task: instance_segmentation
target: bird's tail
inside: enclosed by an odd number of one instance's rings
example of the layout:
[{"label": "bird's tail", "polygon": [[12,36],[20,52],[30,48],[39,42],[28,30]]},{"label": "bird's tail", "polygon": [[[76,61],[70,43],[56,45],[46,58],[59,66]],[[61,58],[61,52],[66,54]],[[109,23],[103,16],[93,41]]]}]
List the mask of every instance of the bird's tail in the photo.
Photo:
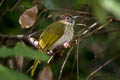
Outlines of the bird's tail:
[{"label": "bird's tail", "polygon": [[31,77],[33,77],[36,69],[38,65],[39,61],[39,60],[36,59],[34,62],[31,72]]}]

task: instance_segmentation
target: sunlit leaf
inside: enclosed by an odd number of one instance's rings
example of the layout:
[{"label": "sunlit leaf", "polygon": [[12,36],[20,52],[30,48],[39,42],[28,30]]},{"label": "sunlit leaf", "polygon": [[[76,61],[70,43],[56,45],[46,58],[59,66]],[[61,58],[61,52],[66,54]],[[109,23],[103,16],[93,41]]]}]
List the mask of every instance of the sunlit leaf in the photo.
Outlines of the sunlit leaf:
[{"label": "sunlit leaf", "polygon": [[33,50],[33,49],[26,46],[25,45],[17,44],[17,46],[13,49],[8,48],[4,47],[0,48],[0,57],[6,57],[11,56],[20,55],[21,57],[21,55],[25,57],[33,59],[37,59],[41,61],[47,61],[48,60],[50,56],[49,56],[45,54],[39,52],[41,51]]},{"label": "sunlit leaf", "polygon": [[13,70],[11,70],[7,68],[0,64],[0,80],[33,80],[31,79],[27,76],[21,73],[17,72]]},{"label": "sunlit leaf", "polygon": [[35,22],[37,17],[38,11],[38,9],[36,5],[32,7],[33,8],[28,9],[20,16],[19,21],[20,24],[22,28],[28,28],[32,27],[32,26]]},{"label": "sunlit leaf", "polygon": [[98,0],[101,6],[103,7],[115,15],[115,16],[120,18],[120,9],[119,11],[120,7],[120,1],[118,0]]}]

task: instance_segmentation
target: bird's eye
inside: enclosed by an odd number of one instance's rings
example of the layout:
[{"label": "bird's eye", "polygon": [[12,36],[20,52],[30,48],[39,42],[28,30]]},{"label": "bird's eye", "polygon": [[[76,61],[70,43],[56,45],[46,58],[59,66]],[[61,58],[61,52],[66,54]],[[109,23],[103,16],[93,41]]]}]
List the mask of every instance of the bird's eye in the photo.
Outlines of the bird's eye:
[{"label": "bird's eye", "polygon": [[73,23],[73,19],[70,17],[66,17],[66,21],[72,23]]},{"label": "bird's eye", "polygon": [[69,20],[69,17],[67,17],[67,20]]}]

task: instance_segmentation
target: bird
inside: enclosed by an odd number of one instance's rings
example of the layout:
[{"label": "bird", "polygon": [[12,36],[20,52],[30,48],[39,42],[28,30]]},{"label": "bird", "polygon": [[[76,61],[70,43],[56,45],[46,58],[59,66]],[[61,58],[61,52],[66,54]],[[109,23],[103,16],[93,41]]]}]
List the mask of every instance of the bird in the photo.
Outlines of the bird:
[{"label": "bird", "polygon": [[[56,21],[48,25],[48,26],[41,34],[38,41],[38,46],[39,50],[45,53],[47,53],[49,51],[53,50],[57,47],[61,45],[64,45],[65,47],[69,46],[69,42],[73,39],[74,33],[74,28],[73,28],[75,24],[75,18],[77,18],[77,16],[69,16],[71,15],[67,16],[69,15],[65,16],[62,18],[61,19],[61,20]],[[36,69],[39,62],[39,60],[35,60],[34,65],[33,63],[33,67],[31,73],[31,77],[34,76],[34,73]]]}]

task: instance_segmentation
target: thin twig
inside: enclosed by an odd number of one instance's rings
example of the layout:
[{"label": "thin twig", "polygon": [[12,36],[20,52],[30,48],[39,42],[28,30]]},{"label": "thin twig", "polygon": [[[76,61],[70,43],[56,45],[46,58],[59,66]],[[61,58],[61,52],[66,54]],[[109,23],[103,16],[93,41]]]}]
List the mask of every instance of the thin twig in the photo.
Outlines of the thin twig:
[{"label": "thin twig", "polygon": [[49,64],[51,60],[52,60],[55,54],[53,54],[49,59],[47,62],[47,64]]},{"label": "thin twig", "polygon": [[77,54],[76,56],[75,54],[75,56],[72,67],[71,72],[71,76],[74,69],[76,60],[76,58]]},{"label": "thin twig", "polygon": [[[0,15],[0,22],[2,21],[2,19],[6,14],[9,11],[9,8],[8,8],[8,3],[6,5],[5,11]],[[7,1],[8,2],[8,1]]]},{"label": "thin twig", "polygon": [[18,0],[15,4],[10,11],[12,12],[22,0]]},{"label": "thin twig", "polygon": [[99,71],[104,67],[110,63],[111,62],[118,57],[120,56],[115,56],[117,57],[114,57],[109,60],[102,65],[96,69],[91,73],[90,73],[86,79],[86,80],[90,80],[88,79],[93,76],[93,75]]},{"label": "thin twig", "polygon": [[90,31],[88,35],[87,33],[84,37],[90,36],[91,35],[97,31],[103,28],[107,25],[113,21],[111,20],[109,20],[109,22],[101,26],[100,26],[91,32]]},{"label": "thin twig", "polygon": [[2,0],[0,4],[0,7],[2,5],[5,0]]},{"label": "thin twig", "polygon": [[79,69],[79,62],[78,64],[79,58],[79,42],[78,40],[77,48],[77,52],[76,56],[77,62],[77,76],[78,80],[80,80]]},{"label": "thin twig", "polygon": [[76,33],[80,35],[75,35],[75,37],[81,37],[85,35],[93,28],[99,23],[96,22],[94,23],[86,29],[86,28],[79,31],[80,32]]},{"label": "thin twig", "polygon": [[63,69],[66,63],[71,52],[73,50],[74,46],[72,46],[68,52],[66,57],[64,61],[60,70],[60,74],[59,75],[58,80],[60,80],[62,75]]},{"label": "thin twig", "polygon": [[18,40],[22,40],[23,37],[24,39],[24,35],[8,35],[0,34],[0,37],[3,39],[9,39]]},{"label": "thin twig", "polygon": [[[97,23],[95,23],[93,24],[89,27],[89,30],[84,30],[82,31],[82,35],[78,36],[79,39],[81,39],[79,42],[80,43],[87,37],[91,35],[97,31],[103,28],[107,25],[108,25],[108,23],[101,26],[97,28],[91,32],[88,31],[97,25]],[[110,23],[110,22],[109,21],[109,23]],[[89,33],[88,34],[88,32],[89,32]],[[81,38],[81,37],[82,37],[83,38]]]},{"label": "thin twig", "polygon": [[[42,22],[39,22],[37,23],[35,23],[33,26],[27,33],[32,33],[34,29],[38,24],[39,23],[39,24]],[[38,21],[39,21],[40,16],[45,12],[48,10],[46,9],[45,9],[41,11],[38,16],[36,22]]]},{"label": "thin twig", "polygon": [[114,29],[113,29],[102,31],[95,33],[97,34],[101,34],[113,32],[120,32],[120,29],[118,28]]},{"label": "thin twig", "polygon": [[65,10],[61,9],[62,10],[56,9],[57,10],[52,9],[48,9],[49,11],[62,12],[66,12],[79,14],[82,14],[93,15],[88,12],[82,11],[80,11],[69,10]]},{"label": "thin twig", "polygon": [[35,32],[34,32],[28,35],[28,37],[30,37],[34,36],[40,32],[44,30],[40,30]]},{"label": "thin twig", "polygon": [[63,12],[61,13],[66,12],[71,13],[82,14],[93,15],[91,13],[83,11],[77,11],[71,10],[59,9],[51,9],[47,8],[41,3],[38,4],[44,6],[47,10],[48,11],[58,12],[56,13],[61,12],[59,13]]},{"label": "thin twig", "polygon": [[88,30],[85,30],[82,34],[82,36],[88,33],[90,29],[91,29],[97,25],[98,23],[96,21],[95,23],[91,25],[91,26],[86,29]]},{"label": "thin twig", "polygon": [[25,72],[26,74],[32,70],[33,66],[32,66]]},{"label": "thin twig", "polygon": [[[81,37],[84,38],[87,37],[91,35],[97,31],[105,27],[105,26],[112,22],[113,20],[112,19],[109,19],[108,23],[104,24],[102,26],[100,26],[94,30],[90,32],[89,32],[93,28],[98,24],[96,21],[95,23],[91,25],[90,27],[88,27],[87,29],[84,29],[83,30],[77,33],[80,33],[81,32],[81,35],[79,35],[78,37]],[[89,33],[88,32],[89,32]]]}]

